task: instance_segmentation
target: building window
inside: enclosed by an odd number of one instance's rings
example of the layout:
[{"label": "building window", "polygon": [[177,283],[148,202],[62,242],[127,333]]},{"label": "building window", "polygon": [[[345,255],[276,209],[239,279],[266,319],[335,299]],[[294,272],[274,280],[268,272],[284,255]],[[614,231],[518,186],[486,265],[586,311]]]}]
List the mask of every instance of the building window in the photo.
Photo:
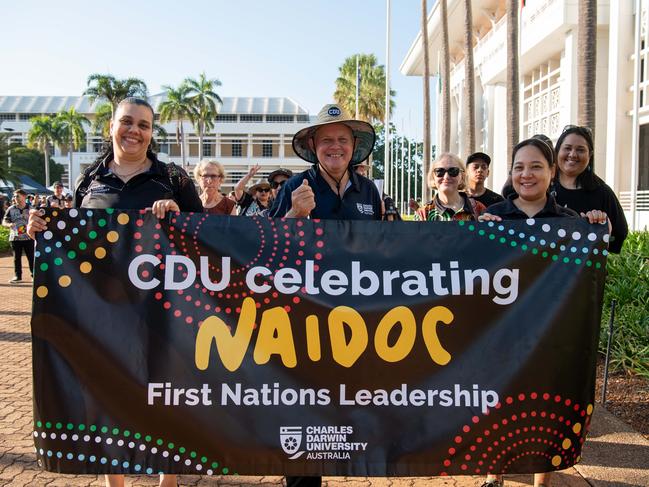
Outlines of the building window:
[{"label": "building window", "polygon": [[237,121],[237,115],[235,114],[218,114],[216,118],[216,122],[223,123],[236,123]]},{"label": "building window", "polygon": [[94,142],[93,145],[93,152],[98,153],[102,152],[104,144],[103,142]]},{"label": "building window", "polygon": [[263,122],[263,116],[261,115],[253,115],[243,114],[245,115],[240,115],[240,121],[243,122],[247,122],[258,123]]},{"label": "building window", "polygon": [[22,121],[29,121],[32,117],[36,116],[36,114],[19,114],[19,120]]},{"label": "building window", "polygon": [[16,119],[16,115],[11,113],[0,113],[0,121],[15,121]]},{"label": "building window", "polygon": [[273,147],[272,140],[270,140],[264,139],[266,140],[262,140],[262,157],[273,157]]},{"label": "building window", "polygon": [[539,65],[524,76],[524,92],[523,103],[525,108],[524,113],[524,137],[530,137],[536,134],[543,133],[554,139],[560,134],[560,84],[559,80],[560,74],[560,61],[556,59],[551,59],[546,63]]},{"label": "building window", "polygon": [[267,115],[266,117],[266,121],[270,123],[291,123],[295,120],[293,115]]},{"label": "building window", "polygon": [[297,122],[303,123],[306,122],[306,123],[310,122],[310,118],[309,115],[297,115]]},{"label": "building window", "polygon": [[203,149],[202,152],[203,152],[202,156],[205,157],[213,157],[212,144],[206,143],[204,141],[203,145]]},{"label": "building window", "polygon": [[242,157],[242,143],[241,139],[233,139],[232,142],[232,157]]}]

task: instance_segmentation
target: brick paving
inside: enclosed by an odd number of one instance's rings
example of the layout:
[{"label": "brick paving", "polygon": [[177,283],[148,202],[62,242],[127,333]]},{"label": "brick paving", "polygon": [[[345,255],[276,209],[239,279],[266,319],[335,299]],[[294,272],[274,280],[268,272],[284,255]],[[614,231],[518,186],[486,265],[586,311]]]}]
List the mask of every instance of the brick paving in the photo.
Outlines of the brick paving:
[{"label": "brick paving", "polygon": [[[13,261],[10,256],[0,257],[0,482],[0,486],[104,486],[103,476],[83,475],[65,475],[43,471],[37,464],[31,434],[33,430],[32,417],[32,382],[30,321],[31,305],[31,283],[13,285],[7,283],[13,275]],[[401,478],[325,477],[323,484],[327,487],[426,487],[450,486],[459,487],[480,485],[482,478],[465,476],[441,478]],[[283,485],[283,477],[248,477],[240,476],[214,477],[186,476],[179,476],[182,486],[247,486],[266,487]],[[591,485],[572,467],[555,475],[552,486],[586,487]],[[126,484],[134,486],[152,486],[158,484],[158,478],[153,476],[128,476]],[[517,487],[532,484],[532,475],[507,476],[507,487]]]}]

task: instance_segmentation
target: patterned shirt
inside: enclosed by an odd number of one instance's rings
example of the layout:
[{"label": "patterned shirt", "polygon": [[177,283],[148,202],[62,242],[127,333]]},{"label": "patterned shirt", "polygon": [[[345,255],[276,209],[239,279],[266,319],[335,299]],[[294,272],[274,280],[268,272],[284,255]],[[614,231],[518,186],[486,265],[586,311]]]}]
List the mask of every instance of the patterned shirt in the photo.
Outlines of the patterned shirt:
[{"label": "patterned shirt", "polygon": [[456,211],[454,209],[445,207],[436,194],[433,200],[417,210],[415,214],[415,221],[477,221],[479,215],[486,210],[485,206],[481,203],[471,198],[464,193],[460,193],[464,201],[463,207]]},{"label": "patterned shirt", "polygon": [[29,207],[27,206],[21,209],[15,205],[11,205],[7,210],[3,218],[3,223],[10,224],[10,230],[9,241],[19,241],[30,240],[30,238],[27,234],[26,231],[29,214]]}]

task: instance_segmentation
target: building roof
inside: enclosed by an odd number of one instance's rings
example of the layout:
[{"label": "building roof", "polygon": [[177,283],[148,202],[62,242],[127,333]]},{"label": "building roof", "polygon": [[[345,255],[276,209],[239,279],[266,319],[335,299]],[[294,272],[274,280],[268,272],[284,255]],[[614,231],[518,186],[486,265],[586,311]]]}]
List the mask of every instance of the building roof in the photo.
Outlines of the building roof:
[{"label": "building roof", "polygon": [[[0,96],[0,113],[25,113],[29,114],[54,113],[74,107],[77,112],[87,114],[94,113],[97,107],[105,102],[100,100],[93,102],[86,96]],[[225,114],[292,115],[308,115],[308,111],[291,98],[287,97],[222,97],[223,104],[219,109],[219,114]],[[150,102],[157,112],[159,106],[166,98],[166,91],[149,97]]]}]

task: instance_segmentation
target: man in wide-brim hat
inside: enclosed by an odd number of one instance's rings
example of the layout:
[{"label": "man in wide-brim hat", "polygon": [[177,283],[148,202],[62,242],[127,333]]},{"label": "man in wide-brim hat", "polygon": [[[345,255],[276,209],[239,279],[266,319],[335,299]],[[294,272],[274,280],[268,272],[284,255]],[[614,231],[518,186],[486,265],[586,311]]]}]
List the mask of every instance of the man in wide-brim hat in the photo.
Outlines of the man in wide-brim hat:
[{"label": "man in wide-brim hat", "polygon": [[270,212],[270,216],[279,217],[310,217],[324,219],[381,219],[381,196],[372,181],[354,172],[352,167],[366,160],[372,152],[376,137],[372,126],[366,122],[350,118],[337,104],[324,105],[314,124],[297,132],[293,139],[293,149],[299,157],[313,164],[312,168],[289,179],[283,186]]}]

